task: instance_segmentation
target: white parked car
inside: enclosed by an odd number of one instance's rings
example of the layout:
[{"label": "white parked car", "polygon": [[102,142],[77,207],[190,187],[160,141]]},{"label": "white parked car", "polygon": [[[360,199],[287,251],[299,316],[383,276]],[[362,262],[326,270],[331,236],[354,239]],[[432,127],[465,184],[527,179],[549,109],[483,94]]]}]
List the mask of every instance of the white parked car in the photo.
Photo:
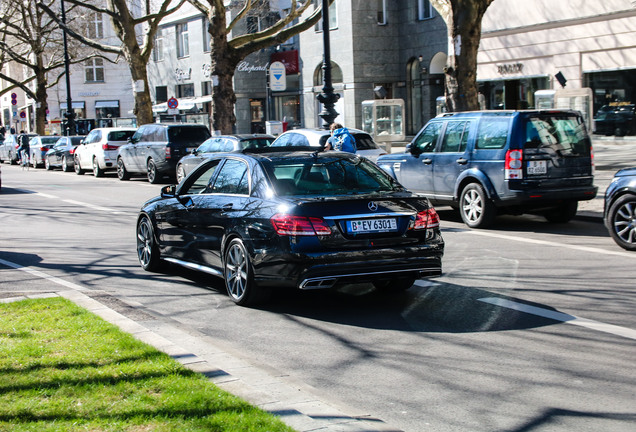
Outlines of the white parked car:
[{"label": "white parked car", "polygon": [[93,129],[76,149],[74,155],[74,169],[77,175],[84,174],[85,171],[92,170],[95,177],[99,177],[103,176],[105,171],[116,171],[118,150],[120,146],[128,142],[128,138],[132,137],[136,130],[135,128],[127,128],[107,127]]},{"label": "white parked car", "polygon": [[[275,141],[270,145],[274,147],[304,146],[318,147],[324,149],[327,140],[331,135],[329,130],[321,129],[308,129],[295,129],[287,131],[277,137]],[[368,133],[358,129],[348,128],[349,131],[353,136],[356,142],[357,154],[366,157],[375,163],[380,155],[386,154],[385,150],[379,146]]]}]

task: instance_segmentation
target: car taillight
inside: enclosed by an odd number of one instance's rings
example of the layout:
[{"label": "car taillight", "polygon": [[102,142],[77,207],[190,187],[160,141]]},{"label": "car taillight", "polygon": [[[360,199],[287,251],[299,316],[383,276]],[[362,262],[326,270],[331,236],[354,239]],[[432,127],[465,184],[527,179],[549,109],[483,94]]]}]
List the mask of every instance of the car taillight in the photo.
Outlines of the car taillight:
[{"label": "car taillight", "polygon": [[326,235],[330,235],[331,231],[322,218],[296,216],[284,214],[276,214],[271,219],[274,228],[279,235],[305,236]]},{"label": "car taillight", "polygon": [[70,151],[69,149],[69,154],[72,155],[74,155],[74,153],[76,149],[76,147],[72,148]]},{"label": "car taillight", "polygon": [[106,143],[104,144],[102,144],[102,149],[108,151],[116,150],[119,148],[116,146],[110,145]]},{"label": "car taillight", "polygon": [[41,148],[40,146],[40,151],[45,152],[43,151],[48,151],[48,148],[43,146]]},{"label": "car taillight", "polygon": [[165,157],[166,159],[170,159],[171,157],[171,148],[168,146],[166,146],[165,149]]},{"label": "car taillight", "polygon": [[595,170],[594,155],[593,147],[594,146],[590,145],[591,167],[591,172],[593,176],[595,174]]},{"label": "car taillight", "polygon": [[505,168],[504,175],[506,180],[515,179],[522,179],[523,175],[522,164],[523,154],[522,150],[508,150],[506,154],[505,161]]},{"label": "car taillight", "polygon": [[412,229],[418,230],[430,228],[439,227],[440,223],[440,218],[438,214],[434,208],[430,208],[426,210],[421,212],[416,215],[415,223]]}]

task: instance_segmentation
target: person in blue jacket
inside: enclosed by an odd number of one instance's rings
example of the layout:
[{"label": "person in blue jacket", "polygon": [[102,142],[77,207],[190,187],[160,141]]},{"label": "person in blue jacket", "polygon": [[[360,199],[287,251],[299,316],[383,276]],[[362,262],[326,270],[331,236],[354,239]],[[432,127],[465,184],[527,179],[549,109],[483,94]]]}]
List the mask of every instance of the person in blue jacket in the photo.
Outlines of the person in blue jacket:
[{"label": "person in blue jacket", "polygon": [[355,139],[348,130],[348,129],[339,123],[333,123],[330,125],[331,137],[327,141],[325,148],[325,150],[332,150],[349,152],[355,154],[357,150]]}]

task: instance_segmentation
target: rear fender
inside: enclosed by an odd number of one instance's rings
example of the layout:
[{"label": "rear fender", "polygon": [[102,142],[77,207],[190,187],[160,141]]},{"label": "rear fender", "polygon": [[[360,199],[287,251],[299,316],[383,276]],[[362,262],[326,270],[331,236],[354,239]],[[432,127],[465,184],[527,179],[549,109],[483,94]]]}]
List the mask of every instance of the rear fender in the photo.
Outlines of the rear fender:
[{"label": "rear fender", "polygon": [[491,181],[485,173],[475,168],[471,168],[462,172],[459,176],[456,183],[454,194],[454,200],[459,202],[459,197],[464,187],[469,183],[479,183],[484,189],[489,199],[494,201],[497,200],[497,193]]}]

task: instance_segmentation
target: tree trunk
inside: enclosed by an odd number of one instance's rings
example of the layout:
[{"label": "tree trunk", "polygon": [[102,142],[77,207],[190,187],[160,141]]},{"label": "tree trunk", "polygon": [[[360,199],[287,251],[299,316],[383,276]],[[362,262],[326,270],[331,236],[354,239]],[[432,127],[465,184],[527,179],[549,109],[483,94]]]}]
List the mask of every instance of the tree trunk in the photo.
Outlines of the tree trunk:
[{"label": "tree trunk", "polygon": [[135,56],[131,56],[129,60],[130,70],[133,82],[133,89],[135,102],[135,106],[133,112],[136,117],[138,126],[145,124],[152,123],[153,121],[152,103],[148,81],[146,66],[140,61],[135,60]]},{"label": "tree trunk", "polygon": [[[210,116],[213,131],[219,131],[223,134],[229,134],[233,133],[233,127],[236,121],[234,110],[236,99],[233,82],[235,70],[238,63],[235,52],[229,48],[227,33],[227,26],[225,14],[217,14],[214,9],[210,20],[210,26],[208,30],[211,31],[211,69],[213,80],[211,91],[212,95],[211,110]],[[213,82],[216,77],[217,82]]]},{"label": "tree trunk", "polygon": [[48,108],[46,74],[42,72],[37,74],[35,99],[36,103],[35,114],[35,130],[38,135],[45,135],[46,123],[46,119]]},{"label": "tree trunk", "polygon": [[452,112],[474,110],[479,110],[478,89],[476,81],[477,57],[481,34],[481,21],[490,1],[465,1],[459,0],[454,2],[447,21],[449,41],[447,64],[445,70],[446,97],[448,109]]}]

